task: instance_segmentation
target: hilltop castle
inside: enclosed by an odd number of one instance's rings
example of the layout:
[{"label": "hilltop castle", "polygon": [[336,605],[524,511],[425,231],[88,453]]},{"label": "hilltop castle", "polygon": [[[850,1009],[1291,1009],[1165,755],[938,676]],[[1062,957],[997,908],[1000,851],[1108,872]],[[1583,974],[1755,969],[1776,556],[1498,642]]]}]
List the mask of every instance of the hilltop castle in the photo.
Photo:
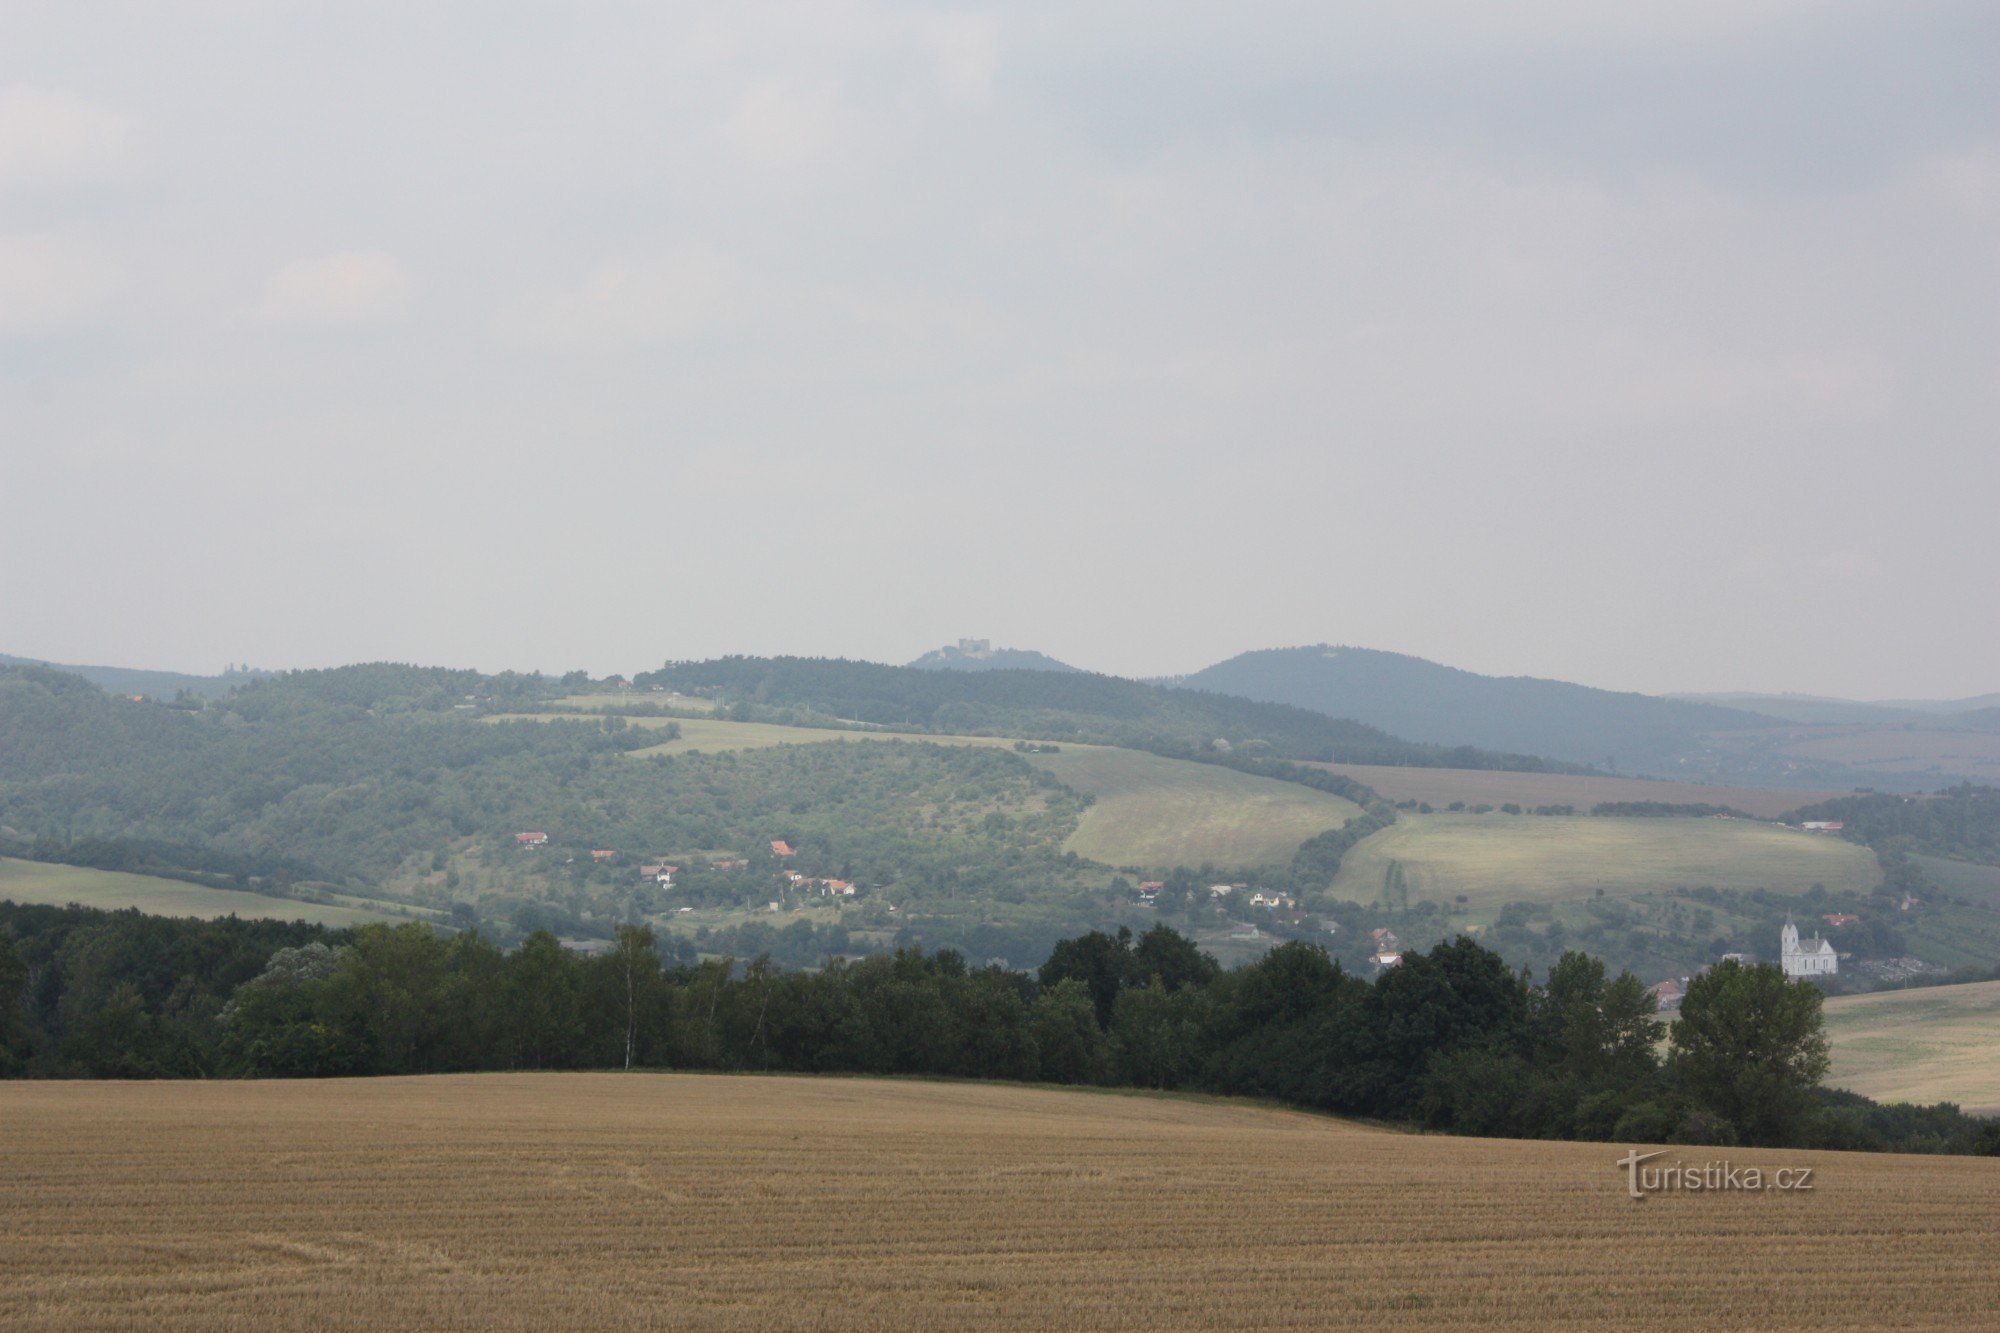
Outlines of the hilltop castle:
[{"label": "hilltop castle", "polygon": [[1809,942],[1801,942],[1797,928],[1788,915],[1781,937],[1781,967],[1786,976],[1794,979],[1838,974],[1838,960],[1832,943],[1820,937],[1817,932]]}]

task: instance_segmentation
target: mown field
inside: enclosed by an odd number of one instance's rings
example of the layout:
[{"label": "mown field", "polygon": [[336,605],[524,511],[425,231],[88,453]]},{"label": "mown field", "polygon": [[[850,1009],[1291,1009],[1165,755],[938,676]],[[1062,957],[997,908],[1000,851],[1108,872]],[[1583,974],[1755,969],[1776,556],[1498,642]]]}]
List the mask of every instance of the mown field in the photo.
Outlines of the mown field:
[{"label": "mown field", "polygon": [[1466,895],[1475,920],[1509,902],[1559,902],[1591,896],[1601,887],[1607,896],[1625,897],[1678,887],[1763,888],[1786,894],[1802,893],[1818,882],[1830,890],[1865,891],[1880,882],[1879,866],[1871,850],[1841,840],[1748,821],[1711,819],[1567,817],[1449,814],[1405,815],[1394,825],[1362,841],[1347,854],[1333,888],[1334,897],[1367,903],[1378,897],[1391,861],[1401,866],[1412,903],[1425,898],[1449,905],[1458,894]]},{"label": "mown field", "polygon": [[1834,1064],[1827,1082],[1881,1100],[1926,1103],[1950,1101],[1973,1113],[2000,1115],[2000,981],[1880,992],[1831,998],[1824,1005]]},{"label": "mown field", "polygon": [[1512,803],[1527,807],[1570,805],[1582,813],[1604,802],[1655,802],[1727,806],[1763,818],[1775,818],[1800,807],[1849,793],[1708,785],[1605,776],[1340,764],[1310,765],[1355,778],[1391,801],[1418,800],[1442,809],[1454,802],[1499,806]]},{"label": "mown field", "polygon": [[1030,760],[1072,788],[1096,797],[1064,849],[1110,865],[1162,871],[1182,865],[1248,866],[1288,861],[1305,839],[1343,824],[1360,811],[1352,802],[1311,788],[1190,761],[1169,759],[1139,751],[1093,746],[1064,746],[1058,753],[1029,756]]},{"label": "mown field", "polygon": [[72,904],[108,910],[134,908],[153,915],[210,919],[228,916],[306,921],[334,928],[370,922],[403,919],[381,910],[300,901],[255,893],[213,888],[177,880],[64,865],[0,858],[0,900],[60,906]]},{"label": "mown field", "polygon": [[1633,1201],[1611,1145],[1418,1137],[1249,1105],[994,1085],[755,1077],[567,1074],[293,1083],[0,1084],[9,1205],[0,1212],[0,1326],[174,1329],[676,1327],[1392,1327],[1972,1327],[1990,1324],[2000,1290],[1991,1232],[2000,1161],[1749,1150],[1675,1150],[1666,1160],[1815,1168],[1811,1193],[1671,1193]]}]

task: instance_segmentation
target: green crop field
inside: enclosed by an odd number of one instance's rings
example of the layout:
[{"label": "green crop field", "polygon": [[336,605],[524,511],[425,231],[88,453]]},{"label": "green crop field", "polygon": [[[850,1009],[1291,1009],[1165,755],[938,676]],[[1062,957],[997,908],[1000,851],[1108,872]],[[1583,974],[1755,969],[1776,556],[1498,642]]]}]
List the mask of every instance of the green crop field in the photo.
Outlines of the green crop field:
[{"label": "green crop field", "polygon": [[1592,896],[1601,887],[1608,896],[1624,897],[1678,887],[1763,888],[1786,894],[1802,893],[1818,882],[1833,891],[1865,891],[1880,882],[1879,864],[1870,850],[1841,840],[1748,821],[1683,818],[1613,818],[1445,814],[1405,815],[1393,826],[1366,839],[1349,852],[1331,891],[1336,898],[1367,903],[1377,898],[1392,860],[1401,866],[1411,902],[1425,899],[1450,904],[1458,894],[1466,894],[1475,923],[1509,902],[1560,902]]},{"label": "green crop field", "polygon": [[1064,849],[1113,866],[1160,870],[1212,862],[1219,866],[1249,866],[1287,861],[1304,840],[1345,823],[1360,811],[1352,802],[1310,788],[1209,765],[1116,748],[1065,745],[1059,753],[1031,755],[1029,759],[1072,788],[1096,797]]},{"label": "green crop field", "polygon": [[1774,818],[1803,806],[1846,794],[1839,792],[1717,786],[1607,776],[1316,763],[1310,766],[1350,776],[1391,801],[1418,800],[1442,809],[1452,803],[1502,805],[1513,802],[1529,809],[1541,806],[1572,805],[1581,813],[1603,802],[1653,802],[1726,806],[1765,818]]},{"label": "green crop field", "polygon": [[134,908],[152,915],[211,919],[227,916],[307,921],[332,927],[345,927],[372,921],[400,919],[385,911],[299,901],[250,892],[213,888],[177,880],[64,865],[0,858],[0,900],[61,906],[71,904],[107,910]]},{"label": "green crop field", "polygon": [[1829,999],[1824,1007],[1834,1061],[1827,1083],[1881,1100],[1923,1103],[1950,1101],[1975,1114],[2000,1114],[2000,981],[1871,993]]}]

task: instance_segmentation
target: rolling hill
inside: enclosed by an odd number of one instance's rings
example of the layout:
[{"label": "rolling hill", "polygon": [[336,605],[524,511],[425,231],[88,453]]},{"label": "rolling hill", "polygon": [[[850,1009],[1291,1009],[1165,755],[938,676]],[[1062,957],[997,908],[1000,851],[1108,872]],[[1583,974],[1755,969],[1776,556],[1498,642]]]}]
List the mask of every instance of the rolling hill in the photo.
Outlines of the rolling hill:
[{"label": "rolling hill", "polygon": [[1606,690],[1540,678],[1484,676],[1405,655],[1351,647],[1317,646],[1248,652],[1176,681],[1178,685],[1350,718],[1412,741],[1535,754],[1626,771],[1675,773],[1687,752],[1700,748],[1702,734],[1770,727],[1774,720],[1741,709]]},{"label": "rolling hill", "polygon": [[268,677],[274,673],[252,669],[232,670],[212,676],[111,666],[62,664],[0,654],[0,666],[38,666],[82,677],[110,693],[123,695],[141,694],[156,698],[171,698],[183,691],[199,697],[222,698],[239,685]]},{"label": "rolling hill", "polygon": [[1950,1100],[1972,1114],[2000,1115],[2000,986],[2000,981],[1833,997],[1825,1003],[1825,1018],[1834,1061],[1827,1082],[1879,1100],[1927,1103]]},{"label": "rolling hill", "polygon": [[916,668],[967,671],[1024,670],[1075,672],[1079,669],[1037,651],[1006,648],[994,649],[984,640],[963,639],[954,645],[949,645],[930,651],[907,665]]},{"label": "rolling hill", "polygon": [[288,921],[300,920],[332,927],[345,927],[372,921],[392,921],[424,915],[413,911],[395,912],[376,907],[302,901],[252,892],[214,888],[174,879],[0,857],[0,901],[57,906],[76,905],[107,910],[136,909],[150,915],[209,919],[228,916]]}]

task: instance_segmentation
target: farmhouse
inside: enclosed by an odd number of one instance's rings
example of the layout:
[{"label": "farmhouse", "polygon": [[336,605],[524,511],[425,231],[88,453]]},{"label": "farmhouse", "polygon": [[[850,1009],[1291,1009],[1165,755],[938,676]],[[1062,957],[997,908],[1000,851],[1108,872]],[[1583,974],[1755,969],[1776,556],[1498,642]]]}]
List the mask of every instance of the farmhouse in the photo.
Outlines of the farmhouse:
[{"label": "farmhouse", "polygon": [[769,842],[771,854],[775,857],[781,859],[789,858],[794,855],[794,850],[787,840],[775,839]]},{"label": "farmhouse", "polygon": [[1252,907],[1287,908],[1295,906],[1295,900],[1288,895],[1274,891],[1260,891],[1252,895],[1249,901]]},{"label": "farmhouse", "polygon": [[1832,944],[1816,934],[1810,942],[1802,943],[1796,927],[1788,916],[1781,935],[1781,966],[1786,976],[1794,979],[1816,976],[1838,974],[1838,959]]},{"label": "farmhouse", "polygon": [[839,879],[823,879],[816,882],[818,892],[824,897],[852,897],[855,893],[855,887],[851,882]]},{"label": "farmhouse", "polygon": [[535,831],[525,831],[515,833],[517,845],[521,847],[537,847],[547,845],[550,836],[545,832]]}]

